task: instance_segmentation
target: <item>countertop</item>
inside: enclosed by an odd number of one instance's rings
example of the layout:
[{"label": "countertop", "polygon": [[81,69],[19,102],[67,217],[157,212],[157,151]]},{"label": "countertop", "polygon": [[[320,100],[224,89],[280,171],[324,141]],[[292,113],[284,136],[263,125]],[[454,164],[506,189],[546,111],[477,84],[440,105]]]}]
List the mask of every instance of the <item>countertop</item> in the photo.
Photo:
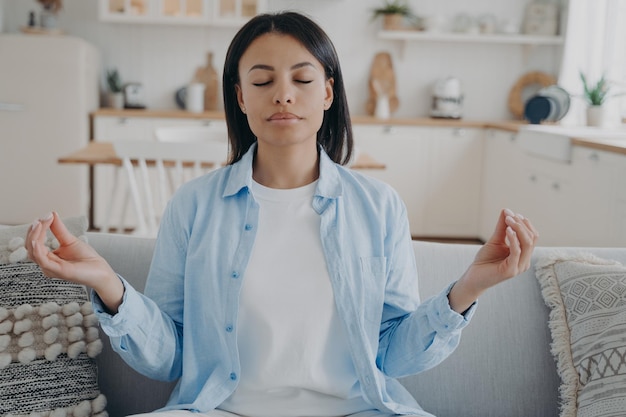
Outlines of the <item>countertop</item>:
[{"label": "countertop", "polygon": [[[523,121],[508,120],[498,121],[486,121],[461,119],[417,118],[395,118],[383,120],[370,116],[357,115],[352,117],[353,124],[412,126],[450,127],[465,128],[491,128],[513,132],[517,132],[521,126],[528,125]],[[184,110],[170,109],[157,110],[147,109],[119,109],[103,108],[91,113],[91,117],[100,116],[105,116],[127,118],[135,117],[160,118],[205,119],[224,119],[224,111],[211,111],[199,113],[192,113]],[[608,138],[599,133],[597,137],[579,137],[574,133],[571,137],[573,145],[586,147],[605,151],[618,153],[626,155],[626,129],[624,135],[612,135]]]}]

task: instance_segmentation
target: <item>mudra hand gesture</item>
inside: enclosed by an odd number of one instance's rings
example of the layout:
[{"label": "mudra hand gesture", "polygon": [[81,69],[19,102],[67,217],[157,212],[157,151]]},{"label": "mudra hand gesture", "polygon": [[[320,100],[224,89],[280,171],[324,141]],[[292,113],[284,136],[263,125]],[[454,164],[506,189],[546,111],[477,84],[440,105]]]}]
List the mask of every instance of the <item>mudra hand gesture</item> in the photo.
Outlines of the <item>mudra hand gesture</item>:
[{"label": "mudra hand gesture", "polygon": [[[123,285],[111,267],[93,248],[70,233],[56,213],[51,213],[33,222],[30,227],[26,237],[26,247],[29,258],[39,265],[45,276],[57,278],[83,285],[93,288],[99,295],[105,304],[111,311],[115,312],[121,303],[124,290]],[[59,242],[59,247],[52,252],[45,246],[46,234],[49,228]]]},{"label": "mudra hand gesture", "polygon": [[494,233],[478,252],[473,262],[465,273],[457,282],[449,294],[450,307],[457,312],[463,312],[487,289],[519,274],[527,270],[530,266],[532,254],[539,235],[535,228],[527,218],[508,209],[503,209],[500,214]]}]

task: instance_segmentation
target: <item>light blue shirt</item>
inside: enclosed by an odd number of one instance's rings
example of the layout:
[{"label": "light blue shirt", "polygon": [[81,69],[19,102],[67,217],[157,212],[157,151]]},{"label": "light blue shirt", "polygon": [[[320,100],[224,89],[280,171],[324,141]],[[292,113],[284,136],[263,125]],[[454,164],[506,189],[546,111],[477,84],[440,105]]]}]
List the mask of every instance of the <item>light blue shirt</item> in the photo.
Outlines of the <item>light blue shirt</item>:
[{"label": "light blue shirt", "polygon": [[[113,347],[131,367],[151,378],[161,380],[179,380],[165,409],[186,409],[203,412],[216,408],[237,388],[240,372],[236,335],[239,294],[255,240],[259,208],[251,193],[254,145],[240,161],[189,182],[182,186],[170,202],[163,216],[144,296],[126,282],[123,302],[115,316],[108,315],[95,293],[94,306],[103,329],[110,337]],[[416,268],[405,206],[393,189],[386,184],[334,163],[324,152],[320,150],[320,175],[313,202],[314,209],[321,217],[320,235],[339,315],[346,331],[363,396],[374,408],[386,413],[429,416],[395,378],[421,372],[438,364],[457,347],[461,332],[473,315],[474,306],[462,316],[450,309],[447,297],[451,285],[438,295],[420,303]]]}]

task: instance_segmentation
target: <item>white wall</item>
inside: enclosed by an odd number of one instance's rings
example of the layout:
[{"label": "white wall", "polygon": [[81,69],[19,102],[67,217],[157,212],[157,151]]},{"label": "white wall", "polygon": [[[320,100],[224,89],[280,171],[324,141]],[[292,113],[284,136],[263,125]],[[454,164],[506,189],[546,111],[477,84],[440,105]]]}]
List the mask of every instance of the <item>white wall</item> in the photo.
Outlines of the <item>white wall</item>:
[{"label": "white wall", "polygon": [[[449,75],[458,76],[463,82],[466,96],[464,118],[469,119],[495,120],[512,118],[507,108],[508,92],[520,75],[533,69],[557,74],[561,47],[545,46],[526,49],[521,45],[432,43],[410,42],[403,51],[399,42],[379,40],[376,35],[381,26],[379,21],[370,22],[371,9],[381,4],[381,0],[269,0],[270,10],[290,9],[305,12],[321,24],[334,41],[341,59],[352,114],[364,114],[364,104],[367,99],[367,81],[372,58],[376,52],[386,50],[392,53],[396,73],[400,106],[396,117],[422,117],[428,115],[430,103],[430,88],[437,78]],[[210,27],[162,25],[134,25],[99,22],[97,18],[97,0],[65,0],[59,19],[60,25],[68,34],[81,37],[93,43],[101,50],[104,68],[117,67],[125,81],[138,81],[144,84],[148,107],[158,109],[175,107],[174,94],[177,89],[189,82],[198,66],[204,65],[207,50],[214,52],[214,63],[220,75],[227,46],[236,29]],[[515,0],[450,0],[436,2],[425,0],[410,0],[414,10],[419,15],[451,17],[462,12],[477,16],[490,12],[499,18],[521,23],[526,1]],[[0,8],[4,1],[4,29],[8,32],[16,32],[26,23],[29,11],[40,9],[35,0],[0,0]]]}]

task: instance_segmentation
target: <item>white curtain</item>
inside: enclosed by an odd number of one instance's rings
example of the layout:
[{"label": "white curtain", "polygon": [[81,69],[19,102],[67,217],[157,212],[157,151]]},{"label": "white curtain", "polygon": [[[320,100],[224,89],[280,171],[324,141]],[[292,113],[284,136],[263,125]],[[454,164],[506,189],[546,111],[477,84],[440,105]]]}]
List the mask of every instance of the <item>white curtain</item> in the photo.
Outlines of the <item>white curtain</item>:
[{"label": "white curtain", "polygon": [[[584,125],[586,121],[585,111],[586,103],[582,98],[583,88],[580,73],[584,73],[589,82],[594,83],[604,74],[611,82],[612,91],[624,90],[626,78],[626,0],[570,0],[563,8],[566,15],[565,41],[558,83],[572,95],[570,111],[560,123],[564,125]],[[610,106],[613,124],[618,124],[620,120],[620,99],[609,99],[606,104]]]}]

